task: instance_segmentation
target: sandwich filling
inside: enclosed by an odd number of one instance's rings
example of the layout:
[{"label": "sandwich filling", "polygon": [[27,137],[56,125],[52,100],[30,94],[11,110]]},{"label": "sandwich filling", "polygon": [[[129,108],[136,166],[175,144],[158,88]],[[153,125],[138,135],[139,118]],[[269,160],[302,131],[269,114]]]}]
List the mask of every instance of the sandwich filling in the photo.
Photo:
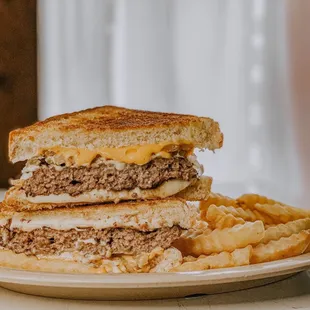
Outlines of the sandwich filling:
[{"label": "sandwich filling", "polygon": [[28,161],[22,173],[21,181],[21,187],[24,191],[27,197],[45,196],[66,194],[75,197],[87,192],[104,190],[117,192],[136,189],[145,190],[157,188],[166,182],[174,180],[182,181],[186,181],[190,184],[197,180],[202,173],[202,167],[196,160],[194,155],[188,156],[183,152],[174,152],[170,158],[166,158],[159,156],[155,156],[147,163],[142,165],[119,162],[118,161],[96,157],[90,164],[81,166],[73,165],[68,165],[64,158],[50,151],[42,156],[35,157]]},{"label": "sandwich filling", "polygon": [[1,247],[12,251],[17,254],[23,253],[27,255],[44,256],[61,256],[65,253],[70,253],[72,254],[77,253],[85,258],[93,259],[94,257],[107,258],[117,255],[136,255],[142,253],[148,253],[158,247],[165,249],[169,248],[174,241],[179,238],[182,229],[178,226],[166,227],[151,231],[145,232],[133,229],[126,228],[126,229],[121,228],[95,229],[91,228],[81,229],[73,229],[62,231],[44,227],[44,228],[27,231],[16,229],[10,230],[9,224],[1,229],[0,244]]},{"label": "sandwich filling", "polygon": [[94,207],[62,208],[55,210],[42,210],[44,211],[3,213],[0,219],[0,248],[12,251],[17,254],[23,254],[40,258],[55,258],[78,261],[85,263],[96,264],[100,263],[103,259],[126,255],[137,255],[143,253],[151,253],[155,248],[168,249],[180,237],[182,230],[190,229],[195,225],[197,218],[197,210],[195,206],[176,199],[177,200],[167,200],[160,204],[160,202],[133,203],[102,205]]}]

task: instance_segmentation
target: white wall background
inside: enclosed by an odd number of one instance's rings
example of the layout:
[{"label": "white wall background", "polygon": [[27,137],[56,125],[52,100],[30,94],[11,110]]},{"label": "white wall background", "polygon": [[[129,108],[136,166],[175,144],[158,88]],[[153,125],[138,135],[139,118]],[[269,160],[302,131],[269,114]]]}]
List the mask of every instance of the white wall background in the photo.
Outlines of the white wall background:
[{"label": "white wall background", "polygon": [[[286,66],[285,6],[281,0],[268,1],[263,0],[103,0],[39,0],[40,40],[40,117],[45,118],[52,115],[107,104],[152,110],[173,111],[210,116],[218,120],[225,135],[224,147],[215,156],[211,153],[200,155],[200,161],[204,163],[206,173],[213,176],[217,182],[224,183],[246,184],[245,190],[271,192],[286,199],[292,199],[299,195],[299,173],[293,152],[294,146],[292,137]],[[289,187],[286,180],[291,180]]]}]

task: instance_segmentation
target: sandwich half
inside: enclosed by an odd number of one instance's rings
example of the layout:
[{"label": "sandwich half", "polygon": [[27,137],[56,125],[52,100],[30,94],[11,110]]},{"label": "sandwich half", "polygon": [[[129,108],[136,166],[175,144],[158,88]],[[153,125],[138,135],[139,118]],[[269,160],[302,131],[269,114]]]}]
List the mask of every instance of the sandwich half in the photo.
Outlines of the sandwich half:
[{"label": "sandwich half", "polygon": [[207,177],[201,178],[204,169],[197,161],[194,152],[194,148],[214,150],[222,146],[223,138],[218,123],[209,118],[175,114],[141,111],[109,106],[105,106],[74,113],[56,116],[22,129],[17,129],[10,133],[9,142],[9,157],[12,162],[27,161],[20,179],[13,181],[14,186],[9,190],[5,198],[5,204],[16,206],[17,211],[29,209],[33,210],[46,209],[57,207],[143,199],[160,199],[172,196],[178,196],[188,200],[200,200],[207,199],[212,179]]},{"label": "sandwich half", "polygon": [[21,269],[60,272],[89,272],[93,273],[116,272],[155,272],[166,271],[180,264],[182,260],[182,254],[170,245],[180,237],[182,231],[189,229],[195,225],[198,213],[196,207],[182,200],[176,198],[156,201],[130,202],[124,203],[73,208],[58,208],[54,210],[47,210],[20,212],[16,212],[11,208],[2,204],[0,222],[0,266]]}]

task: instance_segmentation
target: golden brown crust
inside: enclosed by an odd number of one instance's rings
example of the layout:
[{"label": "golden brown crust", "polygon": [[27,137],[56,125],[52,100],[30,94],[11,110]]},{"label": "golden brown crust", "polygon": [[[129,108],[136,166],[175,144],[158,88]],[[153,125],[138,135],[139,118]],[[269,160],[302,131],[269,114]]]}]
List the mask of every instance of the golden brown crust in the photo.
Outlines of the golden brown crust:
[{"label": "golden brown crust", "polygon": [[208,118],[182,114],[155,112],[129,109],[112,106],[104,106],[84,110],[76,112],[59,115],[51,117],[43,121],[34,124],[25,128],[12,131],[11,138],[21,133],[46,130],[47,129],[55,126],[60,126],[62,130],[70,132],[72,130],[81,128],[85,131],[93,132],[94,131],[119,131],[155,127],[168,127],[172,125],[185,125],[194,122],[200,122],[200,121]]},{"label": "golden brown crust", "polygon": [[160,248],[155,249],[149,253],[142,253],[136,256],[131,256],[127,255],[108,259],[102,259],[101,265],[95,267],[91,264],[87,264],[86,262],[80,262],[76,260],[67,260],[51,257],[41,258],[39,259],[34,256],[27,256],[24,254],[16,254],[12,251],[3,249],[0,249],[0,267],[9,268],[20,270],[43,272],[87,274],[120,273],[137,273],[160,272],[167,272],[171,269],[180,265],[182,261],[182,254],[176,249],[171,247],[165,250]]},{"label": "golden brown crust", "polygon": [[[54,211],[47,209],[29,210],[23,210],[25,211],[36,212],[41,214],[53,212],[58,213],[62,212],[67,213],[78,213],[80,214],[89,213],[94,211],[98,212],[107,210],[107,208],[112,210],[121,209],[127,210],[130,209],[135,210],[138,208],[146,208],[167,207],[174,205],[181,206],[186,205],[186,200],[179,198],[171,197],[166,199],[156,200],[135,201],[127,202],[122,202],[117,204],[113,204],[109,203],[103,204],[81,205],[77,207],[70,205],[60,206]],[[20,212],[17,210],[15,205],[9,205],[4,202],[0,203],[0,211],[2,215],[6,215],[11,214],[15,212]]]},{"label": "golden brown crust", "polygon": [[211,191],[211,188],[213,180],[211,177],[203,176],[202,176],[197,182],[189,186],[180,192],[173,196],[176,197],[181,198],[186,200],[187,201],[202,201],[208,199],[209,196]]},{"label": "golden brown crust", "polygon": [[50,210],[55,208],[59,208],[66,207],[66,208],[83,206],[87,205],[88,206],[92,206],[98,204],[98,203],[64,203],[32,203],[20,198],[18,195],[18,190],[13,187],[9,189],[6,194],[5,199],[2,204],[5,209],[14,209],[16,212],[27,211]]},{"label": "golden brown crust", "polygon": [[38,259],[34,256],[27,256],[24,254],[15,254],[13,251],[0,249],[0,267],[17,269],[20,270],[47,272],[64,273],[106,273],[105,268],[95,268],[90,265],[88,265],[73,261],[56,260],[46,259]]},{"label": "golden brown crust", "polygon": [[[134,110],[124,108],[109,106],[104,106],[68,114],[58,115],[24,128],[12,131],[9,136],[9,153],[10,159],[14,162],[28,159],[33,156],[39,147],[50,147],[58,145],[65,147],[84,147],[88,148],[105,147],[118,147],[132,145],[138,145],[168,142],[177,142],[177,140],[185,140],[191,143],[196,147],[201,148],[208,148],[212,150],[222,147],[223,141],[223,135],[220,130],[218,123],[209,118],[196,116]],[[78,141],[75,137],[79,137]]]},{"label": "golden brown crust", "polygon": [[164,227],[170,227],[177,225],[184,229],[189,229],[193,227],[197,220],[198,212],[195,206],[181,199],[171,199],[152,201],[126,202],[115,204],[106,204],[65,208],[65,207],[48,210],[29,210],[22,212],[16,212],[15,207],[6,205],[2,203],[0,207],[0,225],[4,225],[11,220],[11,228],[18,228],[25,230],[46,227],[58,230],[68,230],[76,228],[81,228],[92,227],[96,229],[115,228],[132,228],[143,231],[150,231]]}]

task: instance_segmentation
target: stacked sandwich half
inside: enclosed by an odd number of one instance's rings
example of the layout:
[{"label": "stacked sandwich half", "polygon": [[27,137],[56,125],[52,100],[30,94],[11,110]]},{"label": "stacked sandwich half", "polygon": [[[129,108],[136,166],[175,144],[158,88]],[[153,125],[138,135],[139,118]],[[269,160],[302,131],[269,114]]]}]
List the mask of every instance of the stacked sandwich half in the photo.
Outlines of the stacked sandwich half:
[{"label": "stacked sandwich half", "polygon": [[28,127],[10,132],[9,155],[12,162],[27,161],[20,178],[14,181],[1,206],[0,229],[0,266],[62,272],[135,272],[166,271],[179,264],[182,258],[180,252],[171,246],[179,238],[182,231],[192,228],[196,221],[197,211],[189,201],[205,200],[209,195],[212,179],[203,175],[203,167],[198,163],[194,154],[194,148],[214,150],[222,146],[223,136],[217,123],[208,118],[183,115],[140,111],[108,106],[53,117]]}]

